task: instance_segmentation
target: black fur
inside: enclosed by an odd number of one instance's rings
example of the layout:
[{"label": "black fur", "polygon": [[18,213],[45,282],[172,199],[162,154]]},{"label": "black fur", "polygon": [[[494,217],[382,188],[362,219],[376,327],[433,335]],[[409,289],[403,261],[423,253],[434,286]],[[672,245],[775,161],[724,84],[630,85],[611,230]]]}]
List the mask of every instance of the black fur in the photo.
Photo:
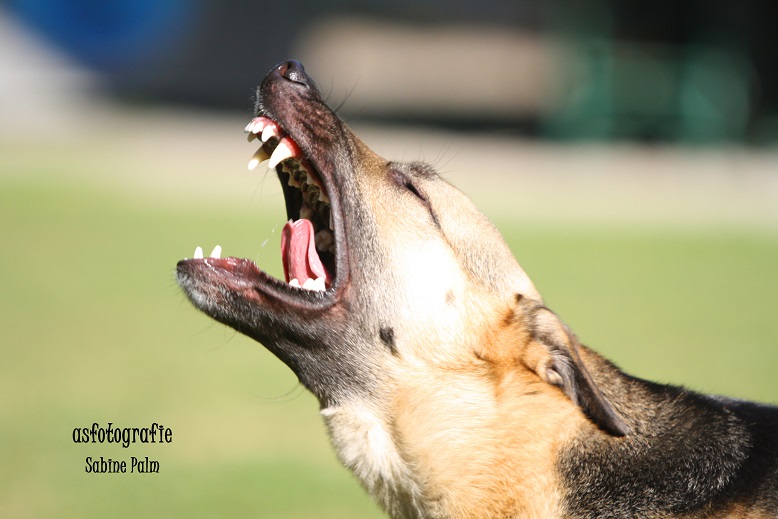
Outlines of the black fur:
[{"label": "black fur", "polygon": [[570,516],[577,518],[617,519],[659,517],[699,513],[711,518],[725,512],[733,503],[756,504],[778,517],[778,408],[698,394],[678,387],[656,384],[625,375],[611,364],[587,350],[585,355],[596,364],[590,371],[610,402],[631,429],[625,437],[606,436],[594,429],[584,431],[560,455],[557,466],[567,490],[563,501]]}]

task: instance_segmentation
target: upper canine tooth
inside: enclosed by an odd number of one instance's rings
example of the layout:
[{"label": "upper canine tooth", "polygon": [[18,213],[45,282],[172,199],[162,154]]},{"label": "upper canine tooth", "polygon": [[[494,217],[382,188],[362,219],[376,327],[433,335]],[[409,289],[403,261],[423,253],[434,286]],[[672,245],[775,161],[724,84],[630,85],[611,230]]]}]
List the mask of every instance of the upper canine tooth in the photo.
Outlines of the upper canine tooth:
[{"label": "upper canine tooth", "polygon": [[194,253],[194,259],[202,259],[203,257],[203,251],[201,247],[199,246],[197,246]]},{"label": "upper canine tooth", "polygon": [[216,245],[210,255],[211,258],[221,259],[222,246]]},{"label": "upper canine tooth", "polygon": [[273,152],[269,159],[268,168],[271,169],[275,168],[279,163],[295,156],[295,151],[289,139],[283,138]]},{"label": "upper canine tooth", "polygon": [[248,169],[253,170],[257,167],[259,163],[269,159],[270,156],[262,145],[255,153],[250,160],[248,164]]}]

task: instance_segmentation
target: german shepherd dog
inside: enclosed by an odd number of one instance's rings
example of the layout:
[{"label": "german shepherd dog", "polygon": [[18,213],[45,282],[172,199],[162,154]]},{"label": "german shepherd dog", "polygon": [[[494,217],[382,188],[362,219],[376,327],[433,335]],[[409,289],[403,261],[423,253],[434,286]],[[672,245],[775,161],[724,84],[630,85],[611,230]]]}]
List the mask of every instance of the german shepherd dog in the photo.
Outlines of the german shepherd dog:
[{"label": "german shepherd dog", "polygon": [[201,255],[177,263],[177,281],[195,306],[213,318],[258,341],[283,361],[318,399],[338,458],[392,518],[778,518],[778,408],[694,392],[631,377],[584,345],[545,303],[494,227],[463,194],[445,182],[427,164],[389,162],[369,150],[324,102],[319,90],[298,62],[288,61],[273,68],[258,88],[256,115],[245,131],[261,145],[249,167],[268,159],[282,183],[288,220],[282,234],[283,281],[269,276],[248,259]]}]

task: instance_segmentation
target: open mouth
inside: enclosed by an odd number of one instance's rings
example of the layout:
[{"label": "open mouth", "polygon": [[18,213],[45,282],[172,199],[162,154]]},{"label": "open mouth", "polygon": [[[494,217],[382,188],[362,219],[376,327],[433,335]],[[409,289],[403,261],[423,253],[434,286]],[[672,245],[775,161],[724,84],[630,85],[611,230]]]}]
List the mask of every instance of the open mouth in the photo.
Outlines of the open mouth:
[{"label": "open mouth", "polygon": [[254,118],[245,128],[249,142],[258,139],[262,143],[249,162],[248,169],[253,170],[266,160],[268,169],[275,168],[283,187],[289,221],[285,224],[282,234],[281,250],[285,279],[291,286],[323,291],[332,285],[336,269],[333,213],[323,180],[311,161],[305,157],[296,142],[275,122],[263,116]]},{"label": "open mouth", "polygon": [[293,138],[276,122],[266,116],[257,116],[251,120],[245,129],[249,143],[256,140],[261,144],[248,163],[248,169],[253,170],[265,166],[276,171],[283,189],[288,220],[283,229],[281,239],[281,252],[285,283],[266,274],[251,260],[228,257],[221,258],[221,247],[217,246],[208,258],[204,258],[202,248],[196,248],[193,260],[205,262],[223,282],[235,289],[245,288],[246,283],[256,286],[260,284],[287,292],[302,294],[306,293],[327,292],[333,287],[337,273],[337,252],[335,236],[335,218],[326,186],[319,171]]}]

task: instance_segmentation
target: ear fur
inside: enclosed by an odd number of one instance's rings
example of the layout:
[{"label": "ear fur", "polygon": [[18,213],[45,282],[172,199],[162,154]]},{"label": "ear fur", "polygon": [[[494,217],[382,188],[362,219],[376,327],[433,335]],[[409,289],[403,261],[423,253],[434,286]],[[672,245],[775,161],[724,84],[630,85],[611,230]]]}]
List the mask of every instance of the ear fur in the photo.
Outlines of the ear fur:
[{"label": "ear fur", "polygon": [[557,316],[545,306],[538,306],[529,312],[532,341],[540,345],[544,353],[534,367],[538,376],[547,383],[558,386],[573,403],[580,407],[584,414],[602,430],[613,436],[621,437],[629,434],[629,428],[616,412],[595,383],[579,355],[580,344],[577,338]]}]

